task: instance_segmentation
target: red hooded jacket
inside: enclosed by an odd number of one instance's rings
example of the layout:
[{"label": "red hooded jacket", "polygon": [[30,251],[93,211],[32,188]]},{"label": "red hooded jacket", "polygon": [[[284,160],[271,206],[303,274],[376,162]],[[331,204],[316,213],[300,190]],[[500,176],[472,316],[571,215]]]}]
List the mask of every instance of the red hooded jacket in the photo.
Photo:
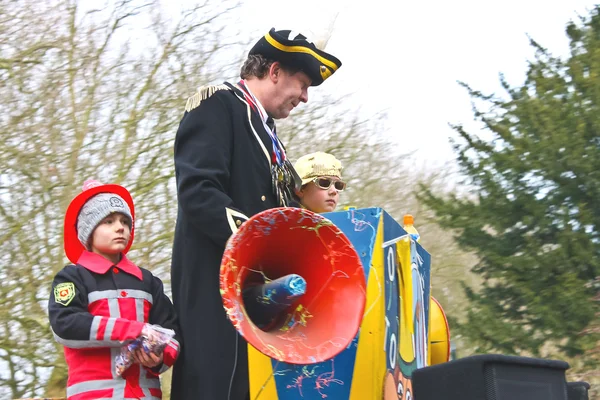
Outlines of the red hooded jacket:
[{"label": "red hooded jacket", "polygon": [[[117,265],[95,253],[83,251],[76,265],[67,265],[54,278],[48,307],[50,323],[56,340],[63,345],[69,371],[67,394],[69,400],[108,398],[117,399],[162,399],[159,375],[173,365],[179,352],[178,329],[174,308],[170,300],[164,293],[162,282],[149,271],[138,267],[124,256]],[[115,359],[122,346],[139,336],[145,323],[155,324],[165,328],[175,330],[176,335],[165,348],[162,365],[151,369],[135,363],[120,376],[116,376]]]}]

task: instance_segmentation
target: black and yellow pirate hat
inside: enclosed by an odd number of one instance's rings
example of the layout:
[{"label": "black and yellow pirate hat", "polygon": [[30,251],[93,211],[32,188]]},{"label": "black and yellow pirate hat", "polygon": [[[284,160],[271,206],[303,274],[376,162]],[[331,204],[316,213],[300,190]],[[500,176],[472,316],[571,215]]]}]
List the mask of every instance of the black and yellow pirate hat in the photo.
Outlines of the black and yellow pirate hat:
[{"label": "black and yellow pirate hat", "polygon": [[281,62],[282,64],[297,68],[304,72],[311,78],[312,82],[311,86],[318,86],[342,66],[341,61],[332,55],[320,50],[302,34],[296,34],[289,30],[281,30],[277,31],[273,27],[269,32],[258,41],[249,52],[249,55],[258,54],[272,60]]}]

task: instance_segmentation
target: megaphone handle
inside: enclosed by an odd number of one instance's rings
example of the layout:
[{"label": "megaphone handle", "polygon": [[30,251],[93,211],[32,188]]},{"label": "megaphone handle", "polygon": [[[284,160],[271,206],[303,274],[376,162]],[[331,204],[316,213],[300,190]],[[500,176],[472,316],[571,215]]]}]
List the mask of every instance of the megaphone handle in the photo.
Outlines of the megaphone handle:
[{"label": "megaphone handle", "polygon": [[263,329],[269,324],[275,320],[280,313],[288,308],[298,300],[306,291],[306,281],[300,276],[296,274],[290,274],[263,284],[257,284],[244,288],[242,295],[246,310],[253,323]]}]

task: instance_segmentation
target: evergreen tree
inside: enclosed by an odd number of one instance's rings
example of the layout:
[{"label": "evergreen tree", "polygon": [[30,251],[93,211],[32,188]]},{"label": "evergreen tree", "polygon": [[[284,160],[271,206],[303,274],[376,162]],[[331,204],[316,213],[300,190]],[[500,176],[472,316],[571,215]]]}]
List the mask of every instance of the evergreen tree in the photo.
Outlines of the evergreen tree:
[{"label": "evergreen tree", "polygon": [[531,39],[535,53],[522,86],[512,87],[501,77],[506,96],[485,95],[463,83],[473,100],[475,117],[484,124],[486,139],[468,132],[461,126],[453,126],[462,140],[453,143],[461,171],[465,178],[467,192],[446,194],[433,192],[423,185],[418,196],[433,210],[440,225],[455,232],[460,246],[477,254],[479,261],[472,270],[482,278],[482,286],[477,289],[465,287],[470,304],[465,323],[454,326],[477,346],[477,351],[540,356],[560,351],[567,355],[579,354],[598,345],[598,334],[588,334],[600,311],[598,279],[600,267],[600,7],[595,7],[589,16],[568,24],[566,30],[570,43],[570,55],[564,59],[554,57],[544,48]]}]

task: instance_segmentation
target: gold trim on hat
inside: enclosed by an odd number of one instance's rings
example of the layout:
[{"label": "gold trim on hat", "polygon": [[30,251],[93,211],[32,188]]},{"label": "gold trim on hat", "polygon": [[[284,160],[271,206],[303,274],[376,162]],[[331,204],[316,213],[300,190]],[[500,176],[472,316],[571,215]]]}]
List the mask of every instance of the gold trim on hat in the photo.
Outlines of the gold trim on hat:
[{"label": "gold trim on hat", "polygon": [[334,72],[337,71],[338,67],[335,63],[321,56],[312,50],[303,46],[289,46],[282,44],[275,39],[268,33],[264,36],[268,43],[279,50],[286,52],[292,52],[309,54],[333,70]]},{"label": "gold trim on hat", "polygon": [[333,74],[333,71],[332,71],[324,66],[323,64],[320,68],[320,74],[323,80],[325,80]]}]

